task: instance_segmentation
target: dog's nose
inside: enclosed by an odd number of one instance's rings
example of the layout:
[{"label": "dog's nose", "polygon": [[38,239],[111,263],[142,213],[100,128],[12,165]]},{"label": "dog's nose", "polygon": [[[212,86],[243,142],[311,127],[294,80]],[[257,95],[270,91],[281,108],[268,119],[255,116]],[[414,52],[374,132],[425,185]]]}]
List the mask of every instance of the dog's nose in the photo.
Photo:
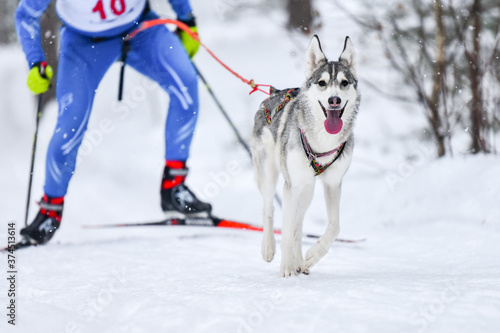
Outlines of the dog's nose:
[{"label": "dog's nose", "polygon": [[330,105],[332,107],[339,107],[341,103],[341,98],[337,96],[333,96],[328,99],[329,106]]}]

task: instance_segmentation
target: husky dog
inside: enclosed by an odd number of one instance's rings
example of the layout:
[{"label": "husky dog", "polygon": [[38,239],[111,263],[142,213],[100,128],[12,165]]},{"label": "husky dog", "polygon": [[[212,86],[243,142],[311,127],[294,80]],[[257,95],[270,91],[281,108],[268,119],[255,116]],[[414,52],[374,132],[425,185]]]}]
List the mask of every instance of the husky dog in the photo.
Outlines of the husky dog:
[{"label": "husky dog", "polygon": [[[262,246],[262,254],[265,261],[271,262],[275,254],[276,242],[274,237],[273,220],[273,200],[279,173],[284,176],[283,212],[281,276],[286,277],[302,273],[309,274],[309,270],[326,254],[339,232],[339,207],[342,179],[350,164],[354,145],[353,128],[360,101],[356,68],[355,52],[350,39],[346,37],[344,47],[338,61],[328,61],[323,53],[318,36],[313,36],[306,53],[306,81],[301,88],[278,90],[271,89],[271,96],[262,103],[256,115],[252,139],[252,152],[257,183],[263,198],[263,222],[264,232]],[[304,215],[312,200],[315,184],[317,177],[323,182],[328,222],[327,230],[307,252],[304,259],[302,252],[302,226]]]}]

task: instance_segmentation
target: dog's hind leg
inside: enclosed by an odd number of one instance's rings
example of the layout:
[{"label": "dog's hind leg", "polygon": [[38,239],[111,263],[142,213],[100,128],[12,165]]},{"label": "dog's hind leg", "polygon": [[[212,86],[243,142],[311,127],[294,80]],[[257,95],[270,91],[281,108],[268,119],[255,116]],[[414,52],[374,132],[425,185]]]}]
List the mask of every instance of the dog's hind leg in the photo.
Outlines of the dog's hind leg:
[{"label": "dog's hind leg", "polygon": [[274,257],[276,249],[276,242],[274,234],[274,225],[273,221],[274,211],[274,207],[273,202],[276,189],[276,185],[278,178],[278,171],[275,164],[274,155],[274,145],[271,133],[264,130],[262,137],[253,140],[253,158],[257,183],[263,199],[263,237],[261,249],[263,259],[267,262],[271,262]]},{"label": "dog's hind leg", "polygon": [[305,268],[307,274],[310,268],[314,265],[326,254],[337,237],[339,233],[339,207],[341,191],[341,183],[335,184],[329,184],[324,181],[324,191],[326,207],[327,208],[328,224],[326,231],[312,247],[307,251],[305,261],[306,259]]}]

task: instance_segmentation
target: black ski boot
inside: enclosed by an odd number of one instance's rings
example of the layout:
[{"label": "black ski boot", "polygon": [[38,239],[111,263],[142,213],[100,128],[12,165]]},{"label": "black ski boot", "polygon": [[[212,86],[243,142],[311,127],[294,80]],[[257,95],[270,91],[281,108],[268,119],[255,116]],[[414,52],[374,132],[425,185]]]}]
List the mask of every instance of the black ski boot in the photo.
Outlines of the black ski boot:
[{"label": "black ski boot", "polygon": [[179,161],[168,161],[164,170],[161,192],[161,202],[162,210],[168,215],[182,217],[209,217],[212,209],[211,205],[199,200],[196,196],[184,183],[188,170],[184,163]]},{"label": "black ski boot", "polygon": [[44,195],[41,201],[39,202],[40,210],[32,223],[20,231],[21,235],[28,239],[31,243],[38,244],[45,244],[53,237],[61,222],[64,201],[64,197],[54,198]]}]

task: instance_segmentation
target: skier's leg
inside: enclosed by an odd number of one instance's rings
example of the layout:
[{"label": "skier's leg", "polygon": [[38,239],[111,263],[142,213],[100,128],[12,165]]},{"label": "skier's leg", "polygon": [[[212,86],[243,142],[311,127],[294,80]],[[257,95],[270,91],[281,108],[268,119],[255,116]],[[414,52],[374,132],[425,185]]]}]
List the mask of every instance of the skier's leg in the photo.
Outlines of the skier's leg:
[{"label": "skier's leg", "polygon": [[183,46],[177,36],[164,27],[164,26],[151,28],[137,35],[131,42],[131,47],[127,59],[127,63],[143,74],[156,81],[171,96],[165,129],[165,139],[166,149],[165,156],[166,164],[161,188],[162,208],[165,212],[179,212],[184,215],[205,215],[210,213],[211,209],[210,205],[199,200],[189,188],[183,184],[188,171],[186,164],[198,116],[198,85],[196,72]]},{"label": "skier's leg", "polygon": [[56,94],[59,106],[59,112],[56,126],[48,148],[46,162],[46,176],[44,190],[45,194],[40,202],[40,210],[32,223],[27,227],[21,230],[21,234],[36,243],[43,244],[49,241],[59,227],[61,221],[65,195],[67,191],[68,185],[75,168],[77,153],[87,127],[96,89],[106,71],[119,54],[121,49],[120,38],[97,42],[92,39],[81,36],[62,27]]},{"label": "skier's leg", "polygon": [[61,42],[56,92],[59,108],[59,112],[56,126],[48,148],[46,164],[46,177],[44,190],[46,194],[52,197],[61,197],[66,194],[68,185],[75,169],[77,152],[86,131],[93,103],[94,96],[99,83],[109,67],[119,56],[121,49],[121,43],[120,38],[99,41],[79,35],[63,27],[61,31]]},{"label": "skier's leg", "polygon": [[127,59],[127,63],[143,74],[157,82],[170,95],[170,103],[166,122],[165,139],[166,147],[165,156],[166,160],[175,160],[186,161],[189,156],[190,147],[198,116],[198,83],[197,74],[182,44],[176,35],[163,26],[157,26],[149,29],[137,35],[131,42],[131,49]]}]

